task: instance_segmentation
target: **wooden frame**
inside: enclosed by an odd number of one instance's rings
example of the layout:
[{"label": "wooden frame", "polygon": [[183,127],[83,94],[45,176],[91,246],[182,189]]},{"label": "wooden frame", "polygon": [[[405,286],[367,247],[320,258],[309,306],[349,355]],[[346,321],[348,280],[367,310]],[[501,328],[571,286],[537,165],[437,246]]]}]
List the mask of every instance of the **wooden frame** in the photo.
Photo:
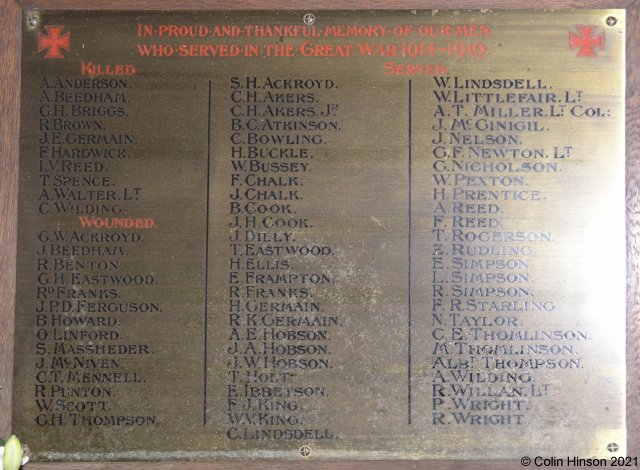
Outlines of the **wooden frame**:
[{"label": "wooden frame", "polygon": [[[638,73],[640,58],[640,0],[539,0],[535,5],[525,0],[463,0],[456,2],[444,0],[357,0],[350,2],[339,0],[288,2],[281,0],[217,0],[94,0],[89,3],[85,0],[0,0],[0,30],[3,34],[0,50],[0,181],[0,435],[5,437],[11,432],[11,411],[17,227],[18,158],[19,140],[21,15],[24,9],[261,9],[325,9],[330,8],[401,9],[424,8],[450,9],[454,7],[469,9],[480,8],[620,8],[626,9],[627,19],[626,164],[627,260],[627,423],[629,456],[640,456],[640,142],[640,77]],[[520,468],[520,462],[507,460],[497,461],[479,461],[315,462],[200,462],[196,463],[148,462],[28,464],[30,469],[142,469],[248,469],[268,468],[279,469],[355,469],[473,469],[481,468],[504,469]]]}]

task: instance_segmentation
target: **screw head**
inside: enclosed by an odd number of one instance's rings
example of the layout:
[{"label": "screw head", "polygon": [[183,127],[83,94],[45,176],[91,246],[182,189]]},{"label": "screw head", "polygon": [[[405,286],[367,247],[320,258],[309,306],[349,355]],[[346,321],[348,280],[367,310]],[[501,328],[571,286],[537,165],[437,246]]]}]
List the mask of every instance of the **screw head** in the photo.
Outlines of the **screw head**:
[{"label": "screw head", "polygon": [[308,446],[304,446],[300,448],[300,454],[304,457],[306,458],[307,457],[311,454],[311,450]]},{"label": "screw head", "polygon": [[607,450],[612,453],[617,451],[619,448],[620,447],[616,444],[618,443],[611,443],[607,445]]},{"label": "screw head", "polygon": [[613,26],[617,24],[617,20],[615,17],[611,16],[608,16],[605,21],[608,26]]},{"label": "screw head", "polygon": [[308,13],[304,15],[303,20],[306,25],[309,26],[313,25],[315,23],[316,19],[315,15],[311,13]]},{"label": "screw head", "polygon": [[28,18],[28,23],[31,27],[35,27],[37,26],[39,22],[37,17],[33,16],[32,16]]}]

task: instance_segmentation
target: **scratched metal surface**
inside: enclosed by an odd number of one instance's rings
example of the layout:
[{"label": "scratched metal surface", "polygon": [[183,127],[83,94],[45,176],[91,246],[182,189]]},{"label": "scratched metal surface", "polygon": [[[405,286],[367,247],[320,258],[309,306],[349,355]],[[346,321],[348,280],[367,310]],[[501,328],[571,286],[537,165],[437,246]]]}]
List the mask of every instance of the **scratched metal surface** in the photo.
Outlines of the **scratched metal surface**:
[{"label": "scratched metal surface", "polygon": [[[525,407],[523,425],[465,426],[433,424],[435,365],[432,310],[434,292],[429,265],[434,244],[433,154],[439,118],[432,77],[385,76],[387,57],[359,53],[354,39],[341,39],[331,58],[257,58],[238,65],[226,59],[144,60],[135,56],[135,28],[141,13],[39,13],[40,24],[64,24],[75,38],[69,61],[45,62],[36,47],[38,28],[24,31],[21,170],[14,425],[40,460],[252,458],[300,459],[299,447],[309,445],[313,458],[509,458],[521,455],[537,441],[541,453],[609,456],[606,445],[615,441],[624,455],[624,213],[614,210],[622,196],[624,172],[623,13],[619,11],[576,12],[373,13],[366,19],[375,23],[416,23],[458,24],[491,23],[491,35],[481,38],[488,52],[472,59],[445,58],[438,63],[459,78],[519,78],[542,81],[569,105],[600,108],[606,111],[588,119],[572,115],[552,117],[550,107],[544,107],[545,132],[524,138],[528,148],[543,148],[545,157],[570,145],[576,152],[550,171],[527,182],[546,195],[540,204],[501,203],[500,224],[553,233],[553,243],[537,249],[531,259],[531,288],[540,300],[553,301],[558,308],[544,314],[522,313],[500,330],[550,330],[586,332],[584,343],[570,346],[579,368],[535,372],[544,397],[529,387],[520,403],[507,399],[511,407]],[[129,188],[143,187],[146,195],[136,210],[153,216],[159,226],[134,255],[127,257],[126,272],[154,272],[159,284],[138,290],[163,306],[162,312],[148,318],[117,318],[122,342],[150,344],[155,354],[127,360],[127,366],[146,381],[119,388],[108,406],[118,412],[155,416],[155,425],[118,432],[109,427],[68,425],[34,426],[38,412],[33,393],[38,359],[34,341],[37,267],[33,254],[41,245],[31,234],[52,228],[77,229],[78,217],[35,214],[43,191],[38,185],[37,139],[43,82],[29,77],[79,75],[79,62],[89,59],[106,63],[132,63],[137,70],[127,110],[134,117],[126,122],[109,122],[110,129],[136,134],[135,158],[120,167],[113,180]],[[326,149],[316,153],[313,172],[304,176],[305,188],[298,210],[315,221],[314,227],[294,235],[333,248],[331,259],[289,261],[297,272],[330,273],[335,284],[315,293],[323,307],[340,319],[340,327],[330,331],[331,370],[303,372],[292,381],[327,388],[326,398],[304,402],[302,419],[334,439],[299,442],[229,439],[227,348],[231,346],[227,312],[229,232],[230,115],[231,77],[283,77],[283,68],[296,77],[312,76],[339,84],[335,89],[321,91],[323,104],[339,103],[340,131],[327,138]],[[240,13],[234,22],[299,22],[300,13],[275,15]],[[466,313],[467,320],[450,317],[448,327],[466,327],[465,335],[495,318]],[[203,12],[169,16],[171,22],[214,23],[219,15]],[[606,49],[575,26],[592,23],[606,33]],[[349,13],[320,13],[317,26],[352,21]],[[143,14],[150,24],[168,23],[166,13]],[[205,329],[204,265],[209,281]],[[582,403],[579,412],[565,412],[578,396]],[[603,23],[612,14],[621,19],[615,27]],[[472,371],[485,374],[489,368],[476,364]],[[448,364],[464,364],[449,356],[442,360]],[[208,213],[211,230],[202,231]],[[286,41],[300,48],[302,38]],[[352,42],[353,57],[343,57]],[[97,17],[104,29],[94,31]],[[528,47],[535,35],[538,47]],[[601,251],[611,243],[617,250]],[[411,147],[411,175],[407,172]]]}]

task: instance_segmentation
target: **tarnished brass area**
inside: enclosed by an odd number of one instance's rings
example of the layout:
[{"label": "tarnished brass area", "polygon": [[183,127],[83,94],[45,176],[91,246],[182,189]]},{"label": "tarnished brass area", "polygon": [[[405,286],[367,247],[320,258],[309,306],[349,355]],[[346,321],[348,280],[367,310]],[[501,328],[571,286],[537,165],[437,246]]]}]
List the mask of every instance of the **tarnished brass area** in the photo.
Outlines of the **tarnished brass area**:
[{"label": "tarnished brass area", "polygon": [[33,460],[256,459],[498,459],[542,456],[551,459],[605,458],[625,454],[624,11],[431,11],[165,12],[25,12],[23,27],[18,267],[13,431],[31,448]]}]

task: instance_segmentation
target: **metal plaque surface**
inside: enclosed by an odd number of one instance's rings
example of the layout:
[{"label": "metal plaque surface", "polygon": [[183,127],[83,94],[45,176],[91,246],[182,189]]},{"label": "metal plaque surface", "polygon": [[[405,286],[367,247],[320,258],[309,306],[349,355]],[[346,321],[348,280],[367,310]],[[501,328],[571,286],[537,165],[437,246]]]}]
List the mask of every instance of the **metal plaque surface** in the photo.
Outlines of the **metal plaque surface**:
[{"label": "metal plaque surface", "polygon": [[625,455],[624,10],[482,11],[144,12],[26,11],[23,24],[19,221],[13,429],[29,446],[34,460],[173,459],[500,459],[533,455],[586,459]]}]

